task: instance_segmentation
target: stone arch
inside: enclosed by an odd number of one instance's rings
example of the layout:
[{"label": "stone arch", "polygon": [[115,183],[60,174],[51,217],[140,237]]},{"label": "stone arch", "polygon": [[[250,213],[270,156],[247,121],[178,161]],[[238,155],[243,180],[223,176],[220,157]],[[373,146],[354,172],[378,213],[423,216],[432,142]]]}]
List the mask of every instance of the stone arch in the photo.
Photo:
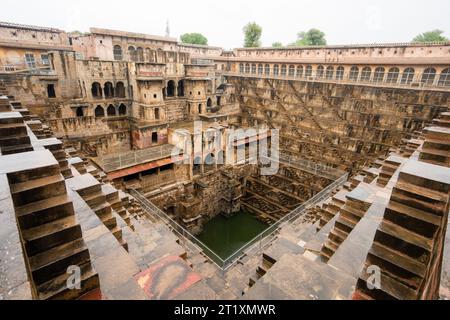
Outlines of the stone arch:
[{"label": "stone arch", "polygon": [[356,66],[352,66],[349,73],[349,80],[356,81],[358,80],[359,74],[359,68]]},{"label": "stone arch", "polygon": [[119,115],[127,115],[127,108],[124,104],[120,104],[119,109],[118,107],[118,111]]},{"label": "stone arch", "polygon": [[175,82],[173,80],[169,80],[171,81],[168,81],[167,86],[167,97],[174,97],[175,93]]},{"label": "stone arch", "polygon": [[116,83],[116,87],[115,91],[116,97],[123,98],[127,97],[126,96],[125,91],[125,87],[123,82],[120,81]]},{"label": "stone arch", "polygon": [[185,96],[184,95],[184,80],[179,80],[178,82],[178,86],[177,88],[178,92],[178,96],[181,97]]},{"label": "stone arch", "polygon": [[95,117],[103,117],[105,116],[105,112],[104,108],[100,105],[98,105],[95,109]]},{"label": "stone arch", "polygon": [[447,68],[443,70],[440,75],[438,85],[443,86],[450,86],[450,68]]},{"label": "stone arch", "polygon": [[110,116],[116,116],[116,109],[114,105],[109,105],[107,109],[107,115]]},{"label": "stone arch", "polygon": [[91,88],[91,92],[93,97],[96,98],[102,98],[102,89],[100,83],[96,82],[93,82]]},{"label": "stone arch", "polygon": [[134,46],[129,46],[128,49],[128,53],[131,61],[137,61],[137,52]]},{"label": "stone arch", "polygon": [[387,82],[390,83],[396,83],[398,81],[399,75],[399,68],[395,67],[388,69],[387,80]]},{"label": "stone arch", "polygon": [[207,107],[212,107],[212,99],[210,98],[208,98],[207,103]]},{"label": "stone arch", "polygon": [[114,45],[113,50],[114,60],[123,60],[123,56],[122,47],[119,45]]},{"label": "stone arch", "polygon": [[436,74],[436,69],[432,68],[428,68],[426,69],[425,69],[422,75],[421,82],[425,84],[433,84]]},{"label": "stone arch", "polygon": [[105,98],[110,98],[114,97],[114,88],[112,83],[108,81],[104,85],[104,94]]},{"label": "stone arch", "polygon": [[415,73],[415,69],[410,67],[404,70],[402,75],[401,84],[409,84],[413,81]]}]

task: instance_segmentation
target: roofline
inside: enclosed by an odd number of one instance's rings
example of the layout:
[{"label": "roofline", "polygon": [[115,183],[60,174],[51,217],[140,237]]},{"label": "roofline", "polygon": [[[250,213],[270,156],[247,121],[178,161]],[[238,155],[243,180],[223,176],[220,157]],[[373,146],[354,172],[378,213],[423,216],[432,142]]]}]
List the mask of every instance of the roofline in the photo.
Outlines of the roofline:
[{"label": "roofline", "polygon": [[370,48],[409,47],[420,47],[443,46],[450,46],[450,41],[445,42],[440,42],[418,43],[411,42],[401,43],[384,43],[362,44],[357,44],[337,45],[315,46],[289,46],[276,48],[272,47],[265,47],[243,48],[235,48],[234,50],[242,51],[265,50],[277,50],[281,51],[286,50],[306,50],[322,49],[337,49],[366,48]]},{"label": "roofline", "polygon": [[190,47],[199,48],[210,49],[223,50],[223,48],[222,47],[214,46],[205,45],[195,44],[191,44],[179,42],[178,43],[179,46]]},{"label": "roofline", "polygon": [[65,31],[55,28],[37,26],[24,24],[20,24],[7,22],[0,21],[0,27],[11,28],[21,29],[30,30],[41,31],[57,33],[65,33]]},{"label": "roofline", "polygon": [[109,35],[113,36],[128,37],[132,38],[141,39],[155,40],[169,42],[176,44],[178,43],[177,39],[176,38],[160,36],[132,32],[116,30],[111,29],[97,28],[91,27],[90,29],[90,33],[93,34]]}]

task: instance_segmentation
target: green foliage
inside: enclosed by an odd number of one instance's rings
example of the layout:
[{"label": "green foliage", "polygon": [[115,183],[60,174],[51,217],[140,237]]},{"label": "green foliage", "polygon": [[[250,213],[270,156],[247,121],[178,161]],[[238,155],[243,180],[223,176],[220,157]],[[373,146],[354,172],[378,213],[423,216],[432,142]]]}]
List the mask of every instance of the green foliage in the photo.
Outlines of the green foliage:
[{"label": "green foliage", "polygon": [[442,30],[436,29],[431,31],[425,32],[417,36],[413,39],[413,42],[418,43],[437,42],[443,42],[448,41],[448,38],[442,36],[443,32]]},{"label": "green foliage", "polygon": [[283,46],[284,45],[280,42],[274,42],[272,45],[273,48],[282,48]]},{"label": "green foliage", "polygon": [[208,41],[206,37],[199,33],[186,33],[180,36],[180,38],[182,43],[190,44],[207,45],[208,43]]},{"label": "green foliage", "polygon": [[298,39],[293,43],[292,43],[287,46],[319,46],[326,45],[327,43],[325,37],[325,33],[321,31],[318,29],[313,28],[306,32],[299,32],[297,35]]},{"label": "green foliage", "polygon": [[250,23],[248,23],[243,29],[245,37],[244,43],[244,47],[259,47],[261,46],[261,42],[260,40],[262,32],[262,28],[254,22]]}]

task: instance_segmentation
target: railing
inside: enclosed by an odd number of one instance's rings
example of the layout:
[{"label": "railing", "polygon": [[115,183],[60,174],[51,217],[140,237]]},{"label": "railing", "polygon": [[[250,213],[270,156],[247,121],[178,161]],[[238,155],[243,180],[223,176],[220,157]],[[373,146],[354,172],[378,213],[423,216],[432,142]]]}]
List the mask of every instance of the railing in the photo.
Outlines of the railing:
[{"label": "railing", "polygon": [[[109,171],[116,170],[122,168],[127,167],[160,159],[171,156],[176,147],[168,144],[142,150],[134,151],[114,156],[103,157],[99,159],[103,166],[104,166],[104,170]],[[181,148],[179,151],[181,152]]]},{"label": "railing", "polygon": [[348,74],[344,74],[342,78],[330,77],[326,76],[325,71],[323,76],[312,75],[306,76],[288,75],[290,74],[282,75],[265,74],[250,72],[224,72],[224,76],[254,77],[265,79],[290,80],[300,80],[314,82],[331,83],[351,84],[366,85],[384,87],[392,87],[416,89],[428,89],[439,88],[439,90],[450,90],[450,82],[448,79],[444,81],[439,80],[440,75],[436,73],[434,82],[430,83],[419,81],[421,80],[407,83],[402,83],[402,75],[400,74],[396,82],[390,82],[386,77],[379,81],[372,79],[365,80],[360,78],[356,79],[351,79]]},{"label": "railing", "polygon": [[342,170],[337,169],[327,164],[314,162],[314,161],[303,159],[294,156],[286,155],[279,155],[279,159],[286,164],[302,169],[302,170],[310,172],[315,175],[320,175],[333,180],[343,176],[346,172]]},{"label": "railing", "polygon": [[249,254],[254,250],[258,252],[273,240],[277,232],[288,223],[306,214],[308,209],[331,196],[332,191],[336,188],[344,185],[348,178],[348,173],[346,173],[311,198],[269,227],[236,251],[225,260],[220,257],[212,250],[166,214],[137,191],[130,188],[130,194],[140,203],[147,213],[155,215],[169,227],[174,232],[179,236],[186,246],[189,245],[198,251],[202,251],[218,268],[225,272],[244,256]]}]

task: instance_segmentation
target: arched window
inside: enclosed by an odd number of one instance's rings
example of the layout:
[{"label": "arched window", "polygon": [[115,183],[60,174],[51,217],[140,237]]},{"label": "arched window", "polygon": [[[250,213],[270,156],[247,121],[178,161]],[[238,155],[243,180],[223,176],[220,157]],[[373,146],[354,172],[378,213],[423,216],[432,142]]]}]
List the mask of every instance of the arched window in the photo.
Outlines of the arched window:
[{"label": "arched window", "polygon": [[305,77],[311,77],[312,75],[312,67],[311,65],[307,65],[305,71]]},{"label": "arched window", "polygon": [[252,74],[256,74],[256,64],[252,64],[251,67],[251,72]]},{"label": "arched window", "polygon": [[244,65],[245,64],[241,63],[239,65],[239,71],[240,73],[244,73]]},{"label": "arched window", "polygon": [[155,120],[159,120],[160,119],[160,115],[159,108],[155,108],[154,111],[154,116]]},{"label": "arched window", "polygon": [[168,81],[167,88],[167,97],[174,97],[175,93],[175,82],[173,80],[169,80],[171,81]]},{"label": "arched window", "polygon": [[375,70],[373,80],[375,82],[382,82],[384,78],[385,70],[383,67],[377,67]]},{"label": "arched window", "polygon": [[76,116],[79,117],[84,117],[84,112],[83,107],[78,107],[76,110]]},{"label": "arched window", "polygon": [[387,75],[387,82],[390,83],[397,83],[399,76],[399,69],[395,67],[394,68],[390,68]]},{"label": "arched window", "polygon": [[120,45],[115,45],[113,49],[114,60],[122,60],[123,58],[122,49]]},{"label": "arched window", "polygon": [[107,115],[110,116],[116,116],[116,109],[113,105],[109,105],[107,109]]},{"label": "arched window", "polygon": [[359,68],[356,66],[352,66],[350,70],[349,76],[349,80],[356,81],[358,80],[359,72]]},{"label": "arched window", "polygon": [[95,117],[103,117],[105,116],[105,112],[103,107],[99,105],[98,105],[95,110]]},{"label": "arched window", "polygon": [[379,67],[377,68],[376,68],[374,73],[373,76],[373,81],[376,82],[383,82],[384,76],[384,71],[385,71],[383,67]]},{"label": "arched window", "polygon": [[286,76],[287,69],[286,65],[282,65],[281,68],[281,76]]},{"label": "arched window", "polygon": [[207,103],[207,107],[212,107],[212,99],[210,98],[208,98]]},{"label": "arched window", "polygon": [[126,115],[127,113],[127,107],[123,104],[122,103],[119,107],[118,112],[119,110],[119,115]]},{"label": "arched window", "polygon": [[438,84],[440,86],[450,86],[450,68],[446,68],[448,69],[445,69],[441,72]]},{"label": "arched window", "polygon": [[361,76],[361,81],[370,81],[371,77],[371,68],[369,67],[365,67],[362,69]]},{"label": "arched window", "polygon": [[116,92],[116,97],[123,98],[125,98],[125,88],[124,83],[119,81],[120,82],[117,82],[116,87],[115,94]]},{"label": "arched window", "polygon": [[258,64],[258,74],[261,75],[263,74],[263,65],[262,64]]},{"label": "arched window", "polygon": [[134,47],[133,46],[129,46],[128,50],[129,56],[131,61],[137,61],[137,53]]},{"label": "arched window", "polygon": [[289,75],[290,77],[294,77],[295,75],[295,66],[291,65],[289,67]]},{"label": "arched window", "polygon": [[296,76],[300,78],[301,77],[303,77],[303,67],[304,66],[300,65],[296,67],[298,68],[297,69]]},{"label": "arched window", "polygon": [[339,66],[336,70],[336,80],[343,80],[344,76],[344,68],[343,66]]},{"label": "arched window", "polygon": [[264,70],[265,74],[266,75],[270,75],[270,66],[271,65],[267,64],[265,66],[265,72]]},{"label": "arched window", "polygon": [[406,68],[403,72],[401,82],[401,84],[409,84],[413,81],[415,73],[415,70],[412,68]]},{"label": "arched window", "polygon": [[184,95],[184,80],[180,80],[178,83],[178,95],[179,97],[183,97]]},{"label": "arched window", "polygon": [[113,84],[110,82],[106,82],[104,88],[104,94],[106,98],[110,98],[114,97],[114,91]]},{"label": "arched window", "polygon": [[273,75],[278,76],[279,74],[279,67],[278,65],[274,65],[273,68]]},{"label": "arched window", "polygon": [[93,84],[92,82],[91,92],[93,97],[96,98],[101,98],[102,96],[102,89],[100,83],[96,82],[94,82]]},{"label": "arched window", "polygon": [[150,62],[151,58],[151,52],[150,48],[145,48],[145,61],[146,61]]},{"label": "arched window", "polygon": [[136,51],[137,53],[137,61],[142,62],[144,61],[144,51],[142,47],[138,47]]},{"label": "arched window", "polygon": [[316,77],[318,78],[322,78],[324,74],[324,67],[321,65],[320,64],[317,68],[316,73]]},{"label": "arched window", "polygon": [[245,64],[245,73],[250,73],[250,64],[246,63],[248,64]]},{"label": "arched window", "polygon": [[333,79],[334,73],[334,67],[332,66],[328,66],[326,69],[326,78],[329,79]]},{"label": "arched window", "polygon": [[199,104],[198,107],[198,113],[201,114],[202,114],[202,104]]},{"label": "arched window", "polygon": [[433,84],[436,74],[436,70],[433,68],[429,68],[425,69],[422,75],[422,77],[421,82],[425,84]]}]

